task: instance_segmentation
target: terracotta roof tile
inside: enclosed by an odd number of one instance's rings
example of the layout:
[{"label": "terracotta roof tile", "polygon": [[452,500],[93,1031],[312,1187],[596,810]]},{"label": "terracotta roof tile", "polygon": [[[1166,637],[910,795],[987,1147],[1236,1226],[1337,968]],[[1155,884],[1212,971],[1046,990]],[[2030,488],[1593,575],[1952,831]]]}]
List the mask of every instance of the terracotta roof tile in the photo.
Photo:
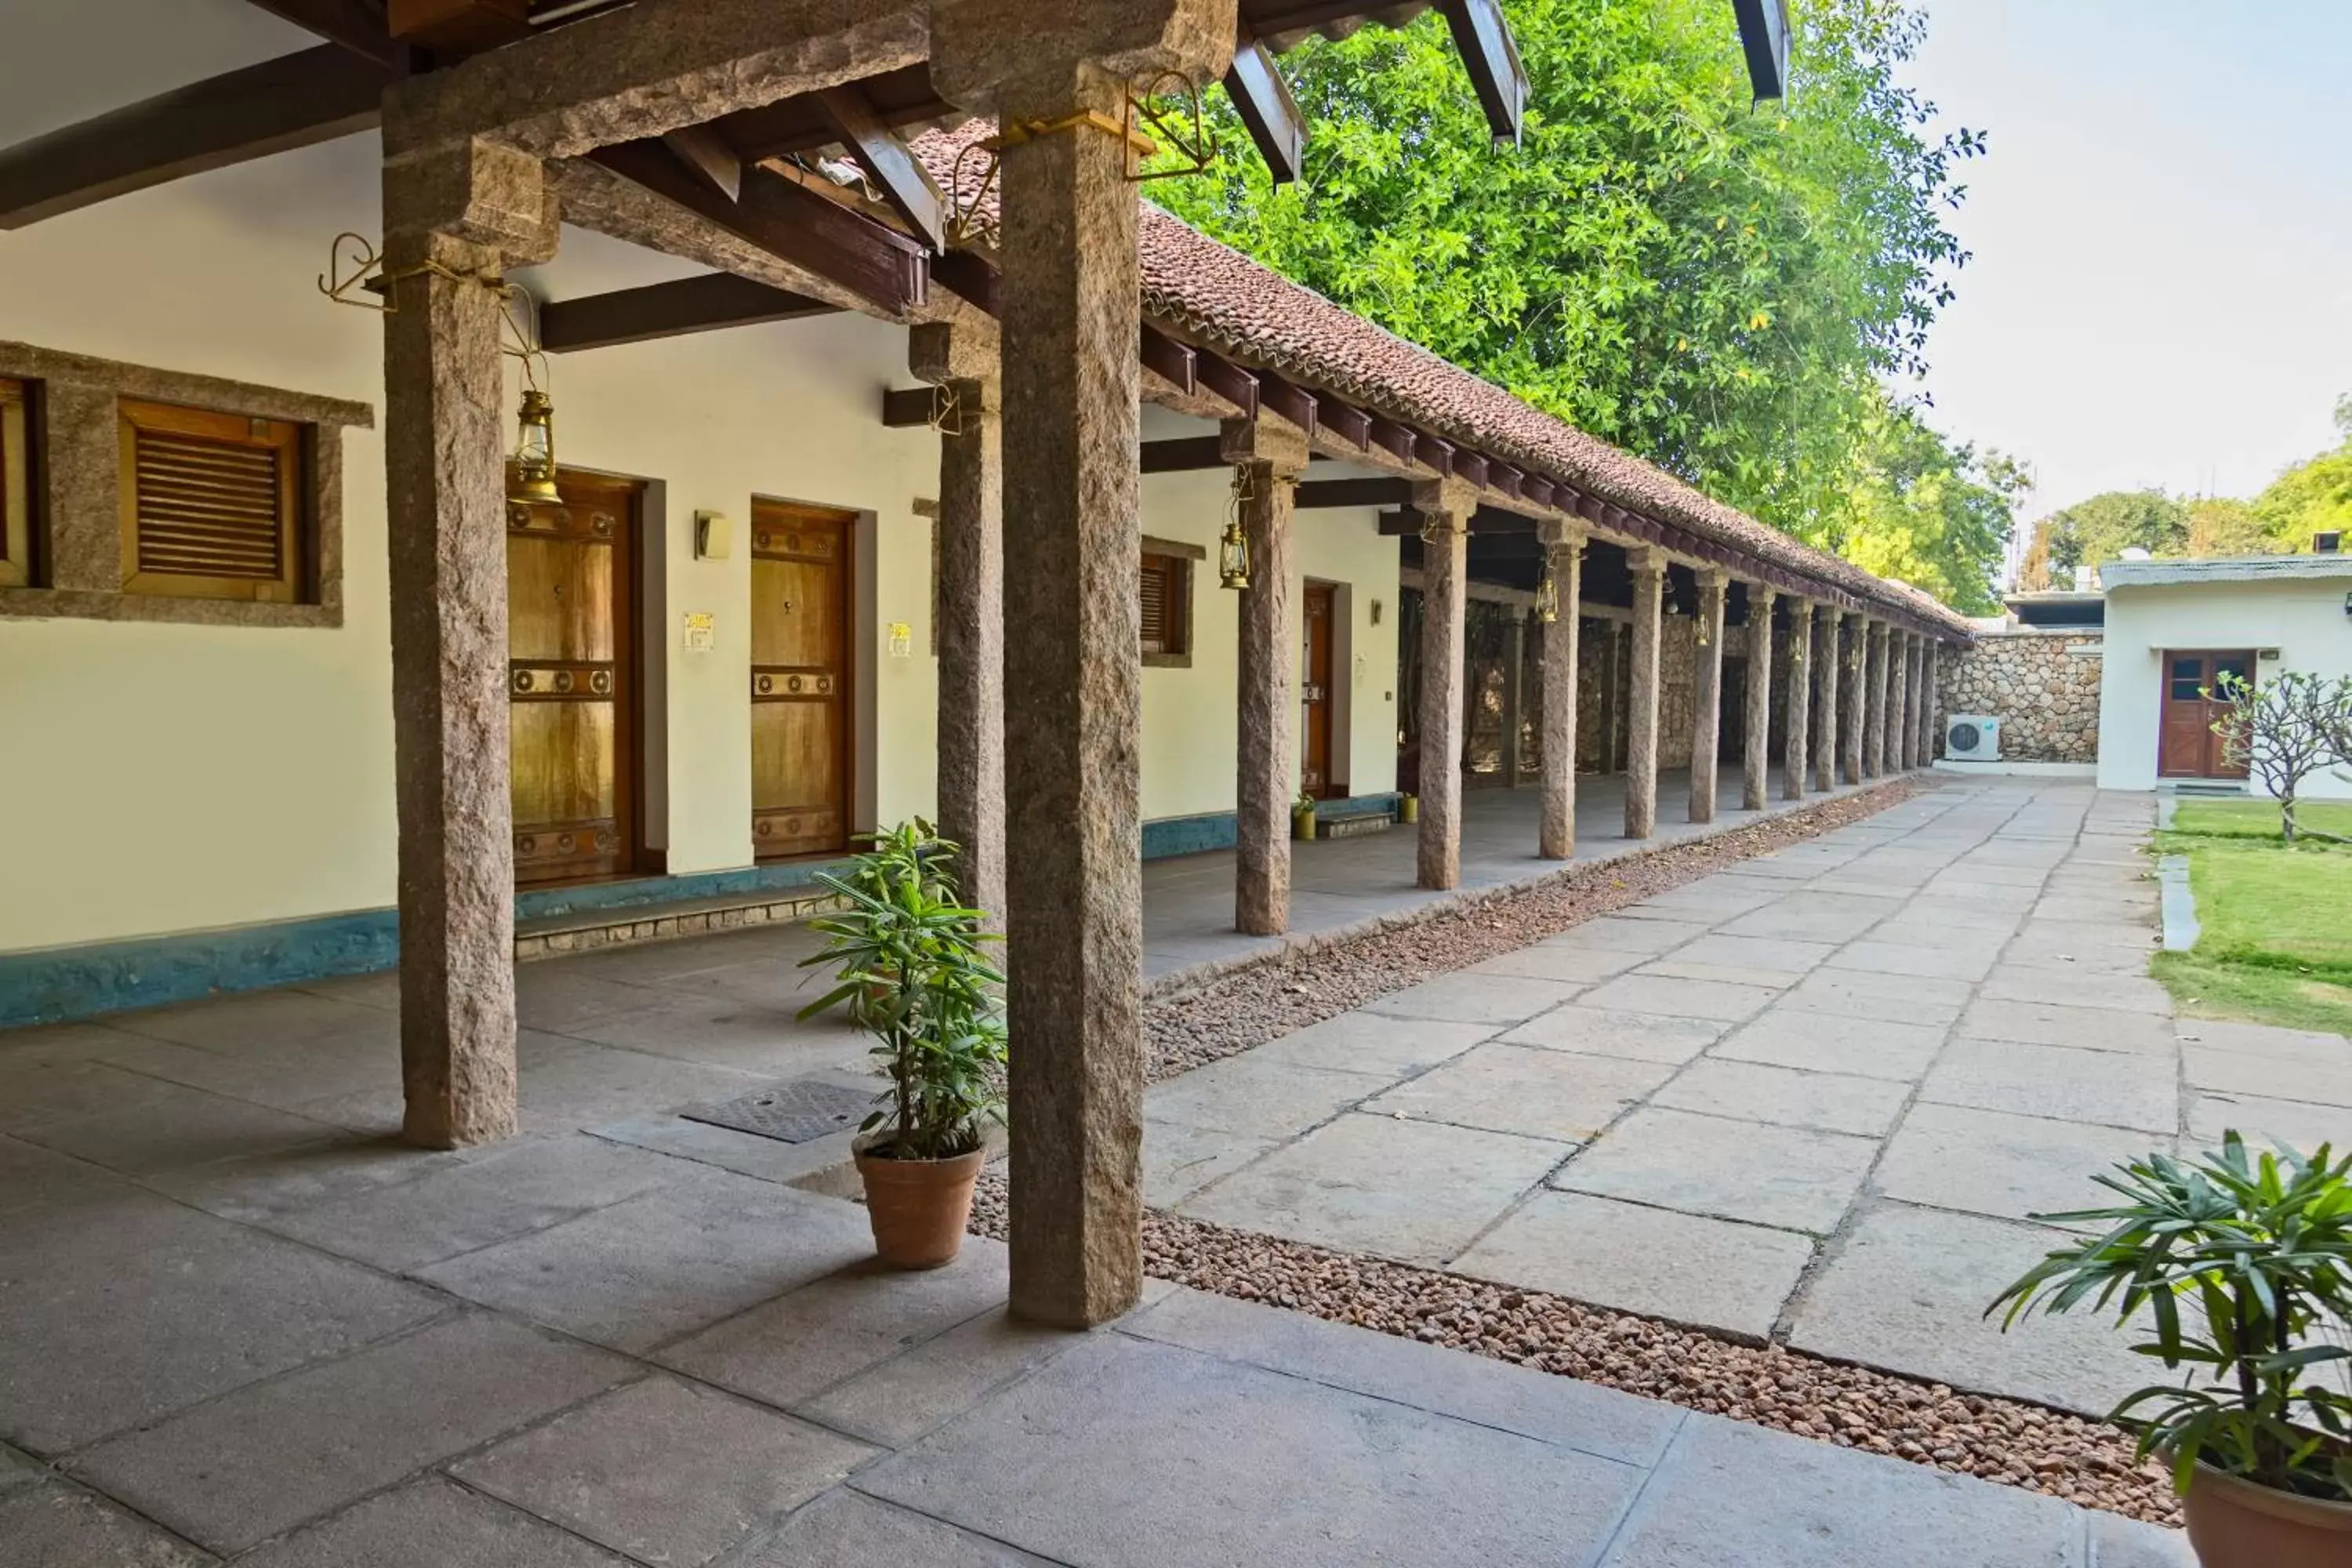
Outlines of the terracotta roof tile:
[{"label": "terracotta roof tile", "polygon": [[[1305,288],[1146,202],[1142,207],[1139,239],[1144,312],[1199,342],[1482,452],[1801,576],[1968,636],[1969,624],[1934,598],[1908,584],[1883,579],[1782,533]],[[959,176],[971,181],[981,161],[956,155],[992,129],[983,121],[918,137],[913,145],[945,189]]]}]

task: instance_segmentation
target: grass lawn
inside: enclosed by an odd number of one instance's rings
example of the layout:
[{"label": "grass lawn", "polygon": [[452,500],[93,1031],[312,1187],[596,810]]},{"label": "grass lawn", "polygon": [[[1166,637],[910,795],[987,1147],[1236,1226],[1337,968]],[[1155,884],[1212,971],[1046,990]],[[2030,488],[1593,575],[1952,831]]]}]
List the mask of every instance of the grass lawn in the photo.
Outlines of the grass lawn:
[{"label": "grass lawn", "polygon": [[[2183,1013],[2192,1016],[2245,1018],[2293,1027],[2352,1034],[2352,847],[2305,842],[2289,849],[2279,837],[2277,807],[2268,801],[2193,801],[2179,803],[2171,830],[2158,837],[2160,851],[2187,854],[2202,935],[2193,952],[2160,954],[2152,971],[2170,990]],[[2325,803],[2304,806],[2297,816],[2305,826],[2352,836],[2352,804]]]}]

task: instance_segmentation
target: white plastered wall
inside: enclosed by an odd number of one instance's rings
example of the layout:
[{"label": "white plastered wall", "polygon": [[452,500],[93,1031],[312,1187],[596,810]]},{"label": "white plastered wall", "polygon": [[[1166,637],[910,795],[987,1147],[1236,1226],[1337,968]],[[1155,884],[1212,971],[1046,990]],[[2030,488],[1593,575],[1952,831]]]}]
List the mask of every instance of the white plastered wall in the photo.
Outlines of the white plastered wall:
[{"label": "white plastered wall", "polygon": [[[2145,791],[2157,787],[2164,650],[2277,649],[2278,657],[2257,661],[2258,679],[2269,679],[2284,671],[2306,671],[2332,679],[2352,674],[2352,618],[2345,611],[2352,575],[2314,579],[2109,588],[2106,595],[2101,699],[2098,783],[2102,788]],[[2306,782],[2304,792],[2317,797],[2352,798],[2352,784],[2325,770]]]}]

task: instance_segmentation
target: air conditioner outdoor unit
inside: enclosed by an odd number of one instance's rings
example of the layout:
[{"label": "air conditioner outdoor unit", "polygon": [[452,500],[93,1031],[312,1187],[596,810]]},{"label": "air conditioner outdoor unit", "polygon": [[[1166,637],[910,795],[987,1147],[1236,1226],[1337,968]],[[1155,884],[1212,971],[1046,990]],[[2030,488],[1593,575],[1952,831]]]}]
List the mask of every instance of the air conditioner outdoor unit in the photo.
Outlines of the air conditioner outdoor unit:
[{"label": "air conditioner outdoor unit", "polygon": [[1946,741],[1946,757],[1951,760],[1990,762],[1999,760],[2000,721],[1994,717],[1979,715],[1954,715],[1950,718]]}]

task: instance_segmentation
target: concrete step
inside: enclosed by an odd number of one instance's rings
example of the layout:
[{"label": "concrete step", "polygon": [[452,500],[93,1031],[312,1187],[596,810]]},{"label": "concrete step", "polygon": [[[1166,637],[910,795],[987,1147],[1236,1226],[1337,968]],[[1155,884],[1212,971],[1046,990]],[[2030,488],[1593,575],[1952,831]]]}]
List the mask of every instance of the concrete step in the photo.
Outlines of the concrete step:
[{"label": "concrete step", "polygon": [[836,906],[837,901],[823,887],[814,885],[640,904],[610,906],[518,921],[514,956],[520,961],[625,944],[667,940],[805,919]]}]

